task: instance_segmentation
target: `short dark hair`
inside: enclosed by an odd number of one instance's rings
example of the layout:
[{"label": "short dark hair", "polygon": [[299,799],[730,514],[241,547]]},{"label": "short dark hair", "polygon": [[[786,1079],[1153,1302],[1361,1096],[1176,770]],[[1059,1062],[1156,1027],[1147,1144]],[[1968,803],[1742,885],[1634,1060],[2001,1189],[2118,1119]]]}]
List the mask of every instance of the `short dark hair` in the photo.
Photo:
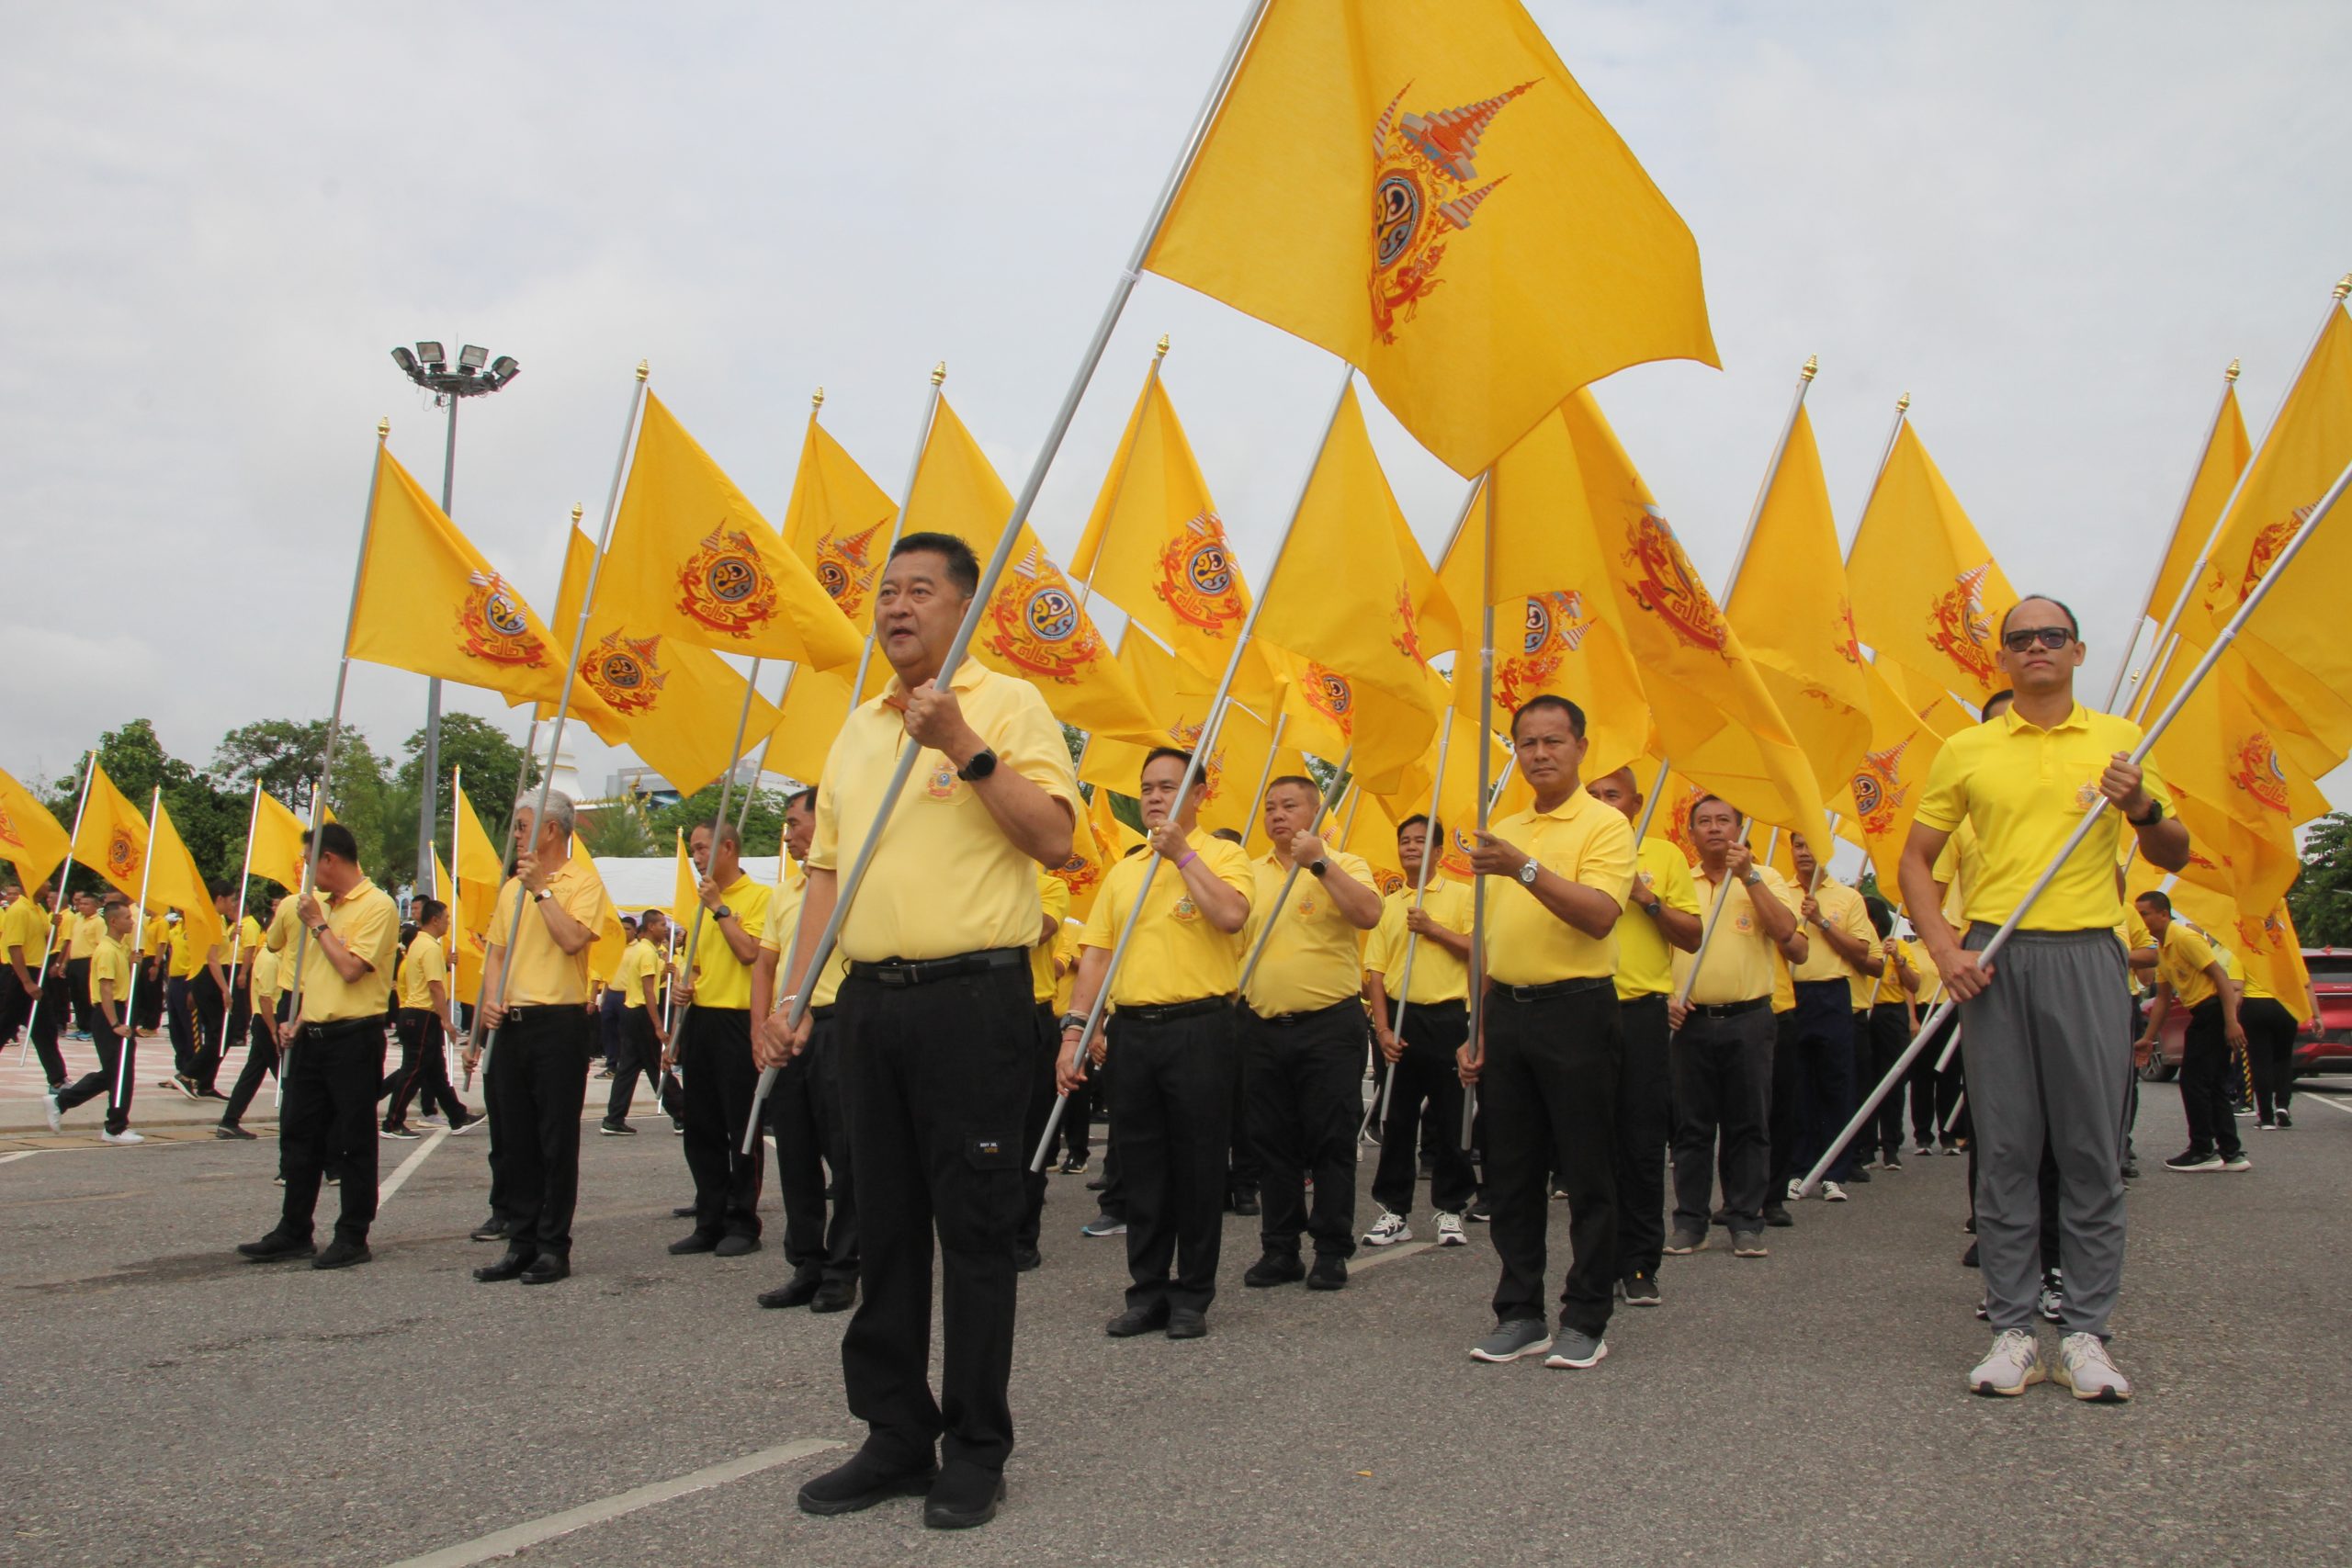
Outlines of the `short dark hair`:
[{"label": "short dark hair", "polygon": [[1229,828],[1220,828],[1213,830],[1210,836],[1238,845],[1244,843],[1244,837],[1238,830]]},{"label": "short dark hair", "polygon": [[1266,784],[1266,793],[1270,794],[1277,786],[1293,785],[1305,789],[1319,802],[1323,791],[1311,777],[1300,774],[1277,775]]},{"label": "short dark hair", "polygon": [[2066,616],[2070,636],[2080,641],[2079,623],[2075,612],[2064,602],[2049,594],[2035,592],[2022,595],[2003,615],[1998,634],[2005,639],[2010,621],[2018,607],[2028,601],[2037,600],[2052,604]]},{"label": "short dark hair", "polygon": [[979,563],[971,547],[959,536],[935,531],[917,531],[901,536],[889,552],[889,559],[914,553],[934,553],[944,558],[950,579],[967,598],[977,593],[979,581]]},{"label": "short dark hair", "polygon": [[1891,936],[1894,931],[1894,914],[1892,905],[1883,897],[1874,895],[1865,897],[1864,903],[1866,911],[1874,928],[1882,939]]},{"label": "short dark hair", "polygon": [[328,822],[314,829],[305,829],[301,837],[305,850],[311,849],[315,831],[317,848],[321,853],[332,853],[355,863],[360,859],[355,836],[347,826],[339,822]]},{"label": "short dark hair", "polygon": [[2152,906],[2169,915],[2172,911],[2173,907],[2168,896],[2160,890],[2152,889],[2139,894],[2134,900],[2136,904]]},{"label": "short dark hair", "polygon": [[1980,722],[1988,722],[1997,716],[1996,709],[2006,709],[2014,706],[2015,694],[2011,689],[2002,689],[1992,694],[1985,698],[1979,711]]},{"label": "short dark hair", "polygon": [[1691,803],[1686,814],[1686,825],[1695,831],[1696,813],[1709,804],[1729,804],[1714,794],[1703,794]]},{"label": "short dark hair", "polygon": [[804,805],[813,815],[817,807],[818,790],[816,786],[809,786],[788,795],[784,804],[784,809],[787,811]]},{"label": "short dark hair", "polygon": [[222,878],[209,879],[207,886],[208,896],[216,899],[233,896],[236,890],[232,883]]},{"label": "short dark hair", "polygon": [[1521,704],[1512,714],[1510,732],[1515,742],[1521,720],[1529,714],[1546,709],[1556,709],[1566,715],[1573,735],[1580,739],[1586,736],[1586,715],[1580,706],[1567,698],[1553,694],[1541,694]]},{"label": "short dark hair", "polygon": [[[1138,770],[1138,780],[1153,762],[1164,759],[1175,760],[1182,770],[1190,771],[1194,759],[1193,753],[1189,750],[1170,746],[1158,746],[1150,750]],[[1207,782],[1204,771],[1193,779],[1193,787],[1198,789]]]},{"label": "short dark hair", "polygon": [[412,901],[410,912],[411,921],[420,929],[428,924],[447,908],[446,902],[431,897],[419,897]]},{"label": "short dark hair", "polygon": [[710,832],[714,848],[723,846],[733,847],[740,852],[741,841],[741,831],[736,822],[721,818],[715,823],[697,821],[688,832],[689,841],[696,829]]}]

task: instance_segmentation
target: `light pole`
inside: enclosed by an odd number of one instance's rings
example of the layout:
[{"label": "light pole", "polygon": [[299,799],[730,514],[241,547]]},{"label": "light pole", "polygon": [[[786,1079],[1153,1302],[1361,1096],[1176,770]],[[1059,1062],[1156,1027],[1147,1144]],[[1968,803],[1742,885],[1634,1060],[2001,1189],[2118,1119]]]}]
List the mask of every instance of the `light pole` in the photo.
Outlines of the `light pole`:
[{"label": "light pole", "polygon": [[[437,403],[447,406],[448,412],[440,502],[446,515],[451,509],[458,411],[461,399],[499,391],[519,374],[519,365],[512,356],[501,355],[494,360],[480,345],[463,345],[454,369],[447,362],[443,344],[436,341],[420,341],[413,350],[399,345],[390,351],[397,365],[415,384],[434,393]],[[417,854],[416,886],[425,887],[433,882],[434,830],[436,810],[441,682],[436,677],[428,680],[427,715],[422,763],[420,823]]]}]

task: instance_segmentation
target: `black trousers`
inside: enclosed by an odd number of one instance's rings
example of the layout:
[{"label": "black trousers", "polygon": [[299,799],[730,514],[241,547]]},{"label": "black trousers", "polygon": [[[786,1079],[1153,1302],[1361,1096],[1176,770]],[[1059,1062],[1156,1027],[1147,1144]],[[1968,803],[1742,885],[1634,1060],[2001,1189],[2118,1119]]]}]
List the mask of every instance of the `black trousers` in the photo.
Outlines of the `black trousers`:
[{"label": "black trousers", "polygon": [[[1249,1122],[1250,1081],[1252,1068],[1247,1043],[1240,1043],[1235,1054],[1232,1081],[1229,1087],[1229,1120],[1231,1143],[1227,1179],[1229,1199],[1258,1194],[1264,1176],[1263,1168],[1253,1141]],[[1109,1123],[1107,1078],[1097,1084],[1096,1094],[1105,1108],[1106,1129]],[[1110,1156],[1106,1153],[1105,1172],[1110,1170]],[[1115,1128],[1106,1134],[1106,1144]]]},{"label": "black trousers", "polygon": [[1231,1007],[1221,1004],[1201,1014],[1155,1021],[1112,1015],[1107,1049],[1120,1063],[1112,1091],[1121,1141],[1129,1284],[1125,1296],[1127,1307],[1149,1310],[1161,1304],[1204,1311],[1214,1299],[1221,1247],[1236,1024]]},{"label": "black trousers", "polygon": [[[1868,1077],[1858,1084],[1858,1101],[1883,1078],[1909,1043],[1908,1011],[1901,1002],[1876,1003],[1864,1017],[1869,1052]],[[1905,1087],[1916,1083],[1916,1067],[1891,1089],[1879,1106],[1873,1127],[1857,1134],[1857,1148],[1866,1153],[1874,1145],[1883,1159],[1899,1161],[1903,1147]]]},{"label": "black trousers", "polygon": [[1057,1017],[1050,999],[1034,1004],[1037,1044],[1032,1060],[1031,1078],[1023,1132],[1023,1205],[1015,1245],[1035,1249],[1040,1236],[1048,1179],[1043,1168],[1034,1172],[1027,1168],[1041,1141],[1057,1097],[1055,1070],[1060,1050]]},{"label": "black trousers", "polygon": [[37,1009],[32,1011],[28,1025],[32,1044],[51,1084],[61,1085],[66,1081],[66,1068],[58,1043],[62,1029],[74,1015],[73,1001],[61,966],[55,966],[41,978],[42,993]]},{"label": "black trousers", "polygon": [[[1363,1111],[1362,1089],[1367,1022],[1362,1003],[1352,997],[1333,1006],[1273,1021],[1239,1010],[1249,1134],[1261,1169],[1262,1248],[1270,1255],[1297,1256],[1303,1233],[1311,1235],[1317,1257],[1349,1258],[1355,1249],[1356,1145]],[[1312,1214],[1307,1210],[1304,1180],[1311,1173],[1314,1182]]]},{"label": "black trousers", "polygon": [[278,1051],[265,1021],[257,1016],[249,1017],[248,1055],[222,1111],[221,1124],[233,1126],[238,1124],[257,1093],[265,1077],[279,1073]]},{"label": "black trousers", "polygon": [[618,1060],[626,1034],[626,1016],[630,1010],[623,995],[617,988],[607,987],[599,1000],[597,1036],[599,1052],[608,1067],[618,1077]]},{"label": "black trousers", "polygon": [[1798,1150],[1805,1126],[1804,1089],[1798,1010],[1774,1013],[1769,1092],[1766,1109],[1767,1156],[1766,1205],[1783,1203],[1787,1184],[1795,1173]]},{"label": "black trousers", "polygon": [[[484,1094],[493,1114],[492,1132],[498,1138],[492,1208],[508,1222],[513,1248],[569,1257],[578,1188],[580,1119],[594,1043],[592,1019],[582,1006],[558,1004],[511,1009],[497,1032],[485,1073]],[[288,1086],[300,1079],[299,1055]]]},{"label": "black trousers", "polygon": [[390,1128],[403,1123],[412,1097],[417,1100],[423,1114],[433,1114],[436,1108],[454,1121],[462,1117],[463,1106],[448,1079],[444,1044],[444,1024],[439,1015],[428,1009],[403,1009],[398,1011],[394,1031],[401,1047],[401,1063],[385,1086],[390,1097],[384,1114],[384,1124]]},{"label": "black trousers", "polygon": [[1401,1055],[1390,1069],[1392,1078],[1371,1195],[1383,1210],[1409,1218],[1419,1173],[1416,1137],[1426,1134],[1434,1163],[1430,1201],[1435,1212],[1461,1214],[1476,1196],[1476,1179],[1461,1140],[1463,1090],[1456,1053],[1467,1037],[1467,1009],[1462,1001],[1407,1005],[1404,1009]]},{"label": "black trousers", "polygon": [[[1101,1179],[1103,1185],[1096,1194],[1099,1213],[1116,1219],[1125,1218],[1124,1171],[1114,1112],[1116,1096],[1114,1088],[1116,1077],[1115,1066],[1107,1056],[1102,1064],[1088,1066],[1089,1078],[1095,1097],[1103,1111],[1105,1128]],[[1242,1190],[1230,1163],[1228,1167],[1228,1194]],[[1228,1134],[1236,1146],[1246,1141],[1246,1131]],[[1238,1127],[1240,1116],[1240,1108],[1237,1104],[1231,1113]],[[1254,1194],[1258,1180],[1253,1173],[1248,1190]],[[1235,1086],[1239,1083],[1239,1067],[1236,1066]],[[1255,1172],[1255,1158],[1251,1156],[1251,1170]]]},{"label": "black trousers", "polygon": [[814,1009],[808,1046],[781,1071],[768,1101],[770,1123],[775,1136],[778,1181],[785,1213],[784,1247],[787,1262],[796,1269],[816,1268],[828,1281],[854,1281],[860,1272],[855,1191],[842,1088],[840,1033],[834,1008]]},{"label": "black trousers", "polygon": [[379,1168],[375,1111],[384,1064],[385,1040],[379,1017],[304,1028],[294,1041],[280,1123],[281,1172],[285,1186],[280,1230],[292,1236],[311,1237],[322,1177],[333,1173],[340,1182],[340,1213],[334,1230],[340,1239],[364,1244],[376,1213]]},{"label": "black trousers", "polygon": [[1624,1051],[1618,1000],[1610,983],[1598,987],[1522,1002],[1498,988],[1488,993],[1485,1020],[1486,1051],[1478,1087],[1487,1115],[1486,1199],[1500,1274],[1492,1303],[1498,1322],[1543,1317],[1550,1179],[1554,1174],[1568,1194],[1571,1257],[1562,1290],[1559,1320],[1565,1327],[1599,1337],[1610,1319],[1617,1277],[1616,1111]]},{"label": "black trousers", "polygon": [[90,960],[85,957],[66,959],[64,965],[67,994],[76,1032],[88,1035],[93,1034],[93,1019],[97,1010],[91,998],[88,978]]},{"label": "black trousers", "polygon": [[[164,981],[165,1025],[173,1052],[175,1074],[193,1078],[197,1077],[198,1039],[192,1002],[192,987],[189,978],[174,976]],[[146,984],[142,978],[142,1002]]]},{"label": "black trousers", "polygon": [[625,1121],[630,1111],[640,1074],[654,1083],[657,1110],[662,1104],[661,1045],[651,1011],[642,1006],[624,1009],[617,1048],[612,1055],[613,1077],[605,1114],[607,1121]]},{"label": "black trousers", "polygon": [[[128,1127],[130,1105],[135,1093],[135,1081],[122,1076],[135,1073],[135,1043],[127,1048],[123,1037],[107,1027],[104,1018],[92,1007],[92,1042],[99,1060],[98,1069],[83,1077],[56,1093],[60,1110],[69,1110],[104,1094],[107,1100],[104,1124],[106,1132],[118,1134]],[[114,1098],[119,1079],[121,1089],[119,1107]]]},{"label": "black trousers", "polygon": [[[1850,987],[1845,979],[1798,982],[1794,1012],[1799,1079],[1799,1122],[1785,1177],[1792,1178],[1811,1168],[1829,1148],[1853,1111],[1854,1022]],[[1825,1172],[1826,1179],[1843,1181],[1851,1172],[1856,1158],[1850,1150],[1840,1149]]]},{"label": "black trousers", "polygon": [[57,1044],[57,1014],[63,1002],[61,981],[59,987],[61,994],[40,1000],[36,1016],[36,999],[41,996],[41,982],[37,978],[35,991],[28,992],[17,981],[12,969],[0,966],[0,1043],[13,1043],[20,1031],[30,1028],[32,1047],[42,1066],[45,1084],[55,1087],[66,1081],[66,1068]]},{"label": "black trousers", "polygon": [[[1096,1100],[1094,1078],[1090,1075],[1070,1093],[1058,1134],[1066,1161],[1083,1164],[1091,1153],[1091,1124]],[[1059,1049],[1058,1030],[1057,1025],[1054,1043],[1056,1051]]]},{"label": "black trousers", "polygon": [[1617,1278],[1631,1279],[1636,1272],[1655,1277],[1662,1258],[1671,1116],[1670,1046],[1666,996],[1654,994],[1619,1002],[1619,1028],[1623,1043],[1616,1119]]},{"label": "black trousers", "polygon": [[193,1076],[201,1094],[217,1094],[217,1079],[232,1034],[230,1012],[221,991],[207,971],[187,981],[187,1003],[192,1018],[195,1034]]},{"label": "black trousers", "polygon": [[752,1059],[749,1010],[695,1006],[686,1018],[678,1058],[684,1079],[684,1153],[694,1181],[697,1232],[715,1236],[732,1234],[757,1238],[763,1231],[757,1207],[764,1178],[764,1142],[753,1138],[750,1154],[742,1153],[743,1135],[751,1118],[759,1072]]},{"label": "black trousers", "polygon": [[2293,1060],[2298,1025],[2291,1012],[2278,999],[2265,998],[2244,1001],[2238,1014],[2247,1038],[2258,1120],[2271,1122],[2278,1112],[2290,1110],[2294,1078]]},{"label": "black trousers", "polygon": [[135,1025],[142,1032],[150,1032],[164,1024],[164,1005],[168,987],[164,966],[158,961],[149,960],[140,965],[137,976],[137,993],[132,1001]]},{"label": "black trousers", "polygon": [[1767,1134],[1776,1023],[1768,1008],[1717,1019],[1693,1013],[1674,1035],[1669,1049],[1676,1117],[1674,1138],[1675,1227],[1704,1235],[1710,1226],[1720,1134],[1724,1200],[1738,1230],[1760,1229],[1761,1211],[1769,1196]]},{"label": "black trousers", "polygon": [[[870,1446],[893,1461],[920,1462],[944,1436],[941,1458],[1001,1470],[1014,1443],[1009,1396],[1017,1290],[1012,1247],[1022,1207],[1022,1147],[1035,1027],[1029,971],[1017,964],[910,987],[890,987],[854,972],[841,986],[836,1007],[860,1224],[862,1299],[842,1340],[844,1383],[851,1412],[871,1428]],[[935,1235],[941,1280],[942,1375],[936,1399],[928,1382]]]},{"label": "black trousers", "polygon": [[2217,995],[2189,1010],[2179,1082],[2191,1149],[2201,1151],[2218,1150],[2225,1157],[2234,1157],[2242,1149],[2231,1100],[2233,1061],[2225,1032],[2222,998]]}]

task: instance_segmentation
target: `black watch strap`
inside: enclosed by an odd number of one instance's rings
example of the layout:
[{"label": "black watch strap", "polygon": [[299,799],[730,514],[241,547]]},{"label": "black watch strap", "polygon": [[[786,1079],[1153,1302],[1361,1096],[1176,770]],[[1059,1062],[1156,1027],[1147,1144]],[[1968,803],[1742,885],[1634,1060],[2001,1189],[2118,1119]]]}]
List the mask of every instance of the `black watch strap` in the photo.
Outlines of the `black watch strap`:
[{"label": "black watch strap", "polygon": [[998,757],[991,749],[984,747],[963,766],[956,770],[956,777],[967,782],[974,782],[988,777],[994,772],[998,762]]}]

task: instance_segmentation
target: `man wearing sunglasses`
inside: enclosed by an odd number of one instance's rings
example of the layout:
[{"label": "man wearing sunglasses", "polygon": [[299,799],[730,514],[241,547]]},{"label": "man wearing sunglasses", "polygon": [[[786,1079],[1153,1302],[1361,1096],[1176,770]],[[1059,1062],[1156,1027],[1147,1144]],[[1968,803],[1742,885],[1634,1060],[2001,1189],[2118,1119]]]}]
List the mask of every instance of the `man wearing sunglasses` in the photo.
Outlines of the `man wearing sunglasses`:
[{"label": "man wearing sunglasses", "polygon": [[[2190,844],[2154,772],[2131,761],[2142,731],[2125,718],[2088,711],[2075,700],[2073,681],[2086,656],[2074,613],[2053,598],[2025,597],[2003,618],[2001,663],[2016,694],[2007,714],[1951,737],[1935,762],[1901,862],[1901,888],[1933,964],[1961,1005],[1966,1074],[1977,1147],[1977,1234],[1994,1346],[1967,1379],[1976,1393],[2014,1396],[2051,1375],[2084,1400],[2121,1403],[2132,1390],[2104,1348],[2120,1278],[2126,1222],[2117,1143],[2123,1118],[2127,1042],[2115,1024],[2126,987],[2124,954],[2112,934],[2123,915],[2114,868],[2126,823],[2149,863],[2170,872],[2186,865]],[[2045,1137],[2060,1168],[2064,1325],[2056,1369],[2046,1370],[2033,1326],[2040,1280],[2038,1169]],[[1939,852],[1964,820],[1974,826],[1979,869],[1966,892],[1963,935],[1942,917],[1933,869]],[[2111,807],[2057,872],[1994,963],[1977,955],[2102,797]]]}]

